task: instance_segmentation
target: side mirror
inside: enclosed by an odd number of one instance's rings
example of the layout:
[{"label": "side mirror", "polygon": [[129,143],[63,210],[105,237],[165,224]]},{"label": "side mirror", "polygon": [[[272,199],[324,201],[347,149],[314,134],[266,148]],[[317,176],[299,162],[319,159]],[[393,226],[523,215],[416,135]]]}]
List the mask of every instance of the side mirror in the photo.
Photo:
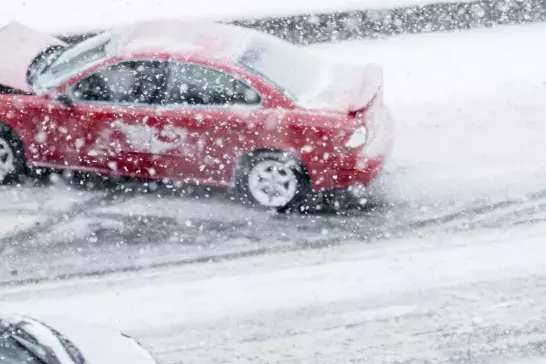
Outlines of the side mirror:
[{"label": "side mirror", "polygon": [[68,95],[63,93],[57,96],[56,100],[60,102],[64,105],[68,107],[72,107],[74,105],[73,101]]}]

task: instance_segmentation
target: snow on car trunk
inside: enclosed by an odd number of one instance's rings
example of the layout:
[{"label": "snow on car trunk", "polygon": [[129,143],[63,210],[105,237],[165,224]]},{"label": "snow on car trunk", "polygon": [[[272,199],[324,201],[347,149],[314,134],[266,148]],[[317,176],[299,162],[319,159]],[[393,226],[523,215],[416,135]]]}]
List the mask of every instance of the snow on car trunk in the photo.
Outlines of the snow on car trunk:
[{"label": "snow on car trunk", "polygon": [[318,57],[310,52],[304,47],[294,46],[288,42],[279,38],[256,31],[247,30],[246,35],[241,38],[241,48],[236,54],[237,61],[246,68],[266,79],[283,92],[297,104],[307,109],[325,109],[350,113],[360,111],[367,107],[383,86],[383,76],[381,66],[363,63],[359,65],[353,65],[346,62],[335,62],[323,57]]},{"label": "snow on car trunk", "polygon": [[[383,87],[383,70],[379,65],[371,64],[365,64],[361,66],[356,66],[346,63],[339,63],[323,62],[322,66],[317,68],[318,76],[316,85],[304,94],[300,96],[298,102],[306,108],[317,109],[321,108],[350,113],[361,111],[367,107]],[[322,60],[317,60],[317,63]]]}]

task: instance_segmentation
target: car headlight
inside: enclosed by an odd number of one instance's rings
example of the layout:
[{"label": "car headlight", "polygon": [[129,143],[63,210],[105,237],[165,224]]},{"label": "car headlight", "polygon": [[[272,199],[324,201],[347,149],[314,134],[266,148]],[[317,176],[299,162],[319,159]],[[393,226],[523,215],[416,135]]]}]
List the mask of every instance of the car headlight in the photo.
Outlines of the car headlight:
[{"label": "car headlight", "polygon": [[345,144],[345,148],[350,149],[358,148],[366,144],[368,135],[368,131],[367,130],[364,126],[360,126],[355,130],[351,136],[347,141]]}]

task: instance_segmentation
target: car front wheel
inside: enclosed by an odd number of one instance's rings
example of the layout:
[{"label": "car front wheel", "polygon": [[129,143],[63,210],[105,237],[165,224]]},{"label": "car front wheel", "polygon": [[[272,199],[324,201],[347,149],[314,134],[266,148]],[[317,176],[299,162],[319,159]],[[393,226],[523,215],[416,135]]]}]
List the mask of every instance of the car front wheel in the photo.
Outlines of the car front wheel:
[{"label": "car front wheel", "polygon": [[24,151],[22,143],[15,133],[12,130],[5,126],[0,124],[0,184],[7,184],[17,182],[19,181],[21,176],[25,174],[26,168],[26,163]]},{"label": "car front wheel", "polygon": [[245,196],[252,202],[263,207],[276,209],[281,212],[289,210],[295,210],[301,206],[309,190],[309,183],[298,161],[285,153],[277,152],[263,152],[251,156],[240,179],[240,185]]}]

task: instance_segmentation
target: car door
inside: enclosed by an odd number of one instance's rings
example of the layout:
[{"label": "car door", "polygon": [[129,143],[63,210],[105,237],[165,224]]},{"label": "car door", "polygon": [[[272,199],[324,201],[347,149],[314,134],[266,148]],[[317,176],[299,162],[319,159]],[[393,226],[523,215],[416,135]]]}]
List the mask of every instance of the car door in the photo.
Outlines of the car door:
[{"label": "car door", "polygon": [[65,163],[81,169],[108,171],[125,175],[140,177],[147,177],[156,175],[149,157],[155,151],[150,148],[154,130],[149,127],[155,122],[157,103],[165,86],[164,62],[150,60],[125,60],[103,68],[76,83],[65,91],[70,105],[58,105],[49,109],[49,120],[53,121],[59,137],[57,141],[58,148],[64,149]]},{"label": "car door", "polygon": [[236,146],[242,142],[238,130],[247,126],[248,122],[262,113],[260,95],[243,81],[218,69],[182,62],[170,62],[168,69],[168,78],[167,87],[159,114],[155,120],[158,131],[157,138],[151,142],[171,146],[164,148],[155,148],[158,152],[156,157],[157,167],[160,173],[176,179],[205,181],[209,184],[224,185],[229,183],[237,157],[235,152]]}]

